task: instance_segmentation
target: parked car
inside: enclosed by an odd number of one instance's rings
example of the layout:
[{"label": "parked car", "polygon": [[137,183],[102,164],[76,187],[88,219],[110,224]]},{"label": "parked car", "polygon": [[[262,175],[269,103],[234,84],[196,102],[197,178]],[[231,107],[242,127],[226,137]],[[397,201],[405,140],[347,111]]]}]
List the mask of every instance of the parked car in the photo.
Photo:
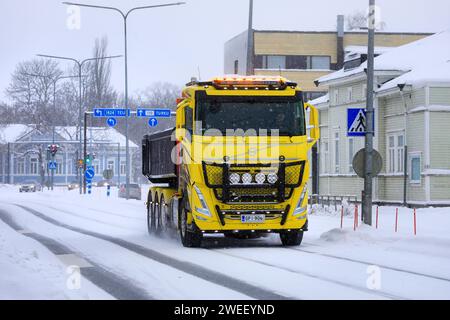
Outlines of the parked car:
[{"label": "parked car", "polygon": [[102,180],[98,182],[97,183],[96,187],[104,187],[108,185],[113,186],[111,187],[116,187],[117,185],[117,183],[111,180]]},{"label": "parked car", "polygon": [[33,192],[40,191],[42,190],[42,186],[38,182],[30,180],[28,181],[26,181],[20,185],[19,190],[19,192]]},{"label": "parked car", "polygon": [[78,181],[72,181],[69,185],[68,183],[68,188],[69,192],[71,190],[78,189],[79,187],[80,186]]},{"label": "parked car", "polygon": [[[141,200],[141,188],[139,184],[130,184],[129,187],[129,198],[132,199]],[[126,198],[126,186],[125,184],[121,184],[119,188],[118,195],[119,198]]]}]

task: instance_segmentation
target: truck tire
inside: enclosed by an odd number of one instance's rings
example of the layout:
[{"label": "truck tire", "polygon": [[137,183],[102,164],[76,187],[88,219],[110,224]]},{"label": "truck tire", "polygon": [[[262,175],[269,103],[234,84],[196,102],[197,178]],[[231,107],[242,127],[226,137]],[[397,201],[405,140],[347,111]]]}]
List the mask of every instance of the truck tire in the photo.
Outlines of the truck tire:
[{"label": "truck tire", "polygon": [[298,246],[301,244],[303,237],[303,230],[294,230],[290,231],[282,231],[280,234],[280,238],[283,245],[284,246]]},{"label": "truck tire", "polygon": [[149,234],[153,234],[155,230],[155,219],[154,204],[152,200],[152,195],[150,191],[149,193],[147,203],[147,222],[148,232]]},{"label": "truck tire", "polygon": [[169,227],[168,207],[165,201],[164,196],[162,193],[160,200],[159,211],[158,217],[159,221],[158,223],[160,228],[160,232],[165,234],[168,230],[170,226]]},{"label": "truck tire", "polygon": [[187,215],[189,210],[187,206],[185,198],[183,198],[181,202],[180,209],[180,214],[179,225],[180,235],[183,246],[192,248],[196,248],[201,246],[203,236],[200,232],[195,229],[197,229],[194,222],[194,231],[189,230],[187,223]]},{"label": "truck tire", "polygon": [[160,219],[161,213],[161,207],[159,203],[159,199],[158,194],[155,194],[154,201],[154,213],[155,233],[158,237],[161,233],[161,227],[160,223],[161,217]]}]

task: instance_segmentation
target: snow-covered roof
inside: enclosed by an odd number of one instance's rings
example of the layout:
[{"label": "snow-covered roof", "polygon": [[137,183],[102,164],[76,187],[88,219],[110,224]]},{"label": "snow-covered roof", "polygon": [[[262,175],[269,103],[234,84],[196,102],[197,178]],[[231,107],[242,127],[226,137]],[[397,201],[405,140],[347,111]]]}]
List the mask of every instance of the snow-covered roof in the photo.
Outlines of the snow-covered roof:
[{"label": "snow-covered roof", "polygon": [[315,99],[308,102],[309,103],[314,106],[317,106],[321,104],[328,103],[329,101],[329,94],[327,94],[325,95]]},{"label": "snow-covered roof", "polygon": [[0,144],[2,144],[11,143],[16,141],[34,129],[32,126],[25,125],[21,124],[10,124],[6,125],[0,125]]},{"label": "snow-covered roof", "polygon": [[[87,139],[94,141],[101,141],[115,143],[120,143],[121,146],[125,146],[126,142],[126,137],[116,130],[117,129],[106,127],[88,127],[87,132]],[[76,140],[77,127],[73,126],[68,127],[56,127],[56,131],[63,139],[68,140]],[[138,146],[129,139],[129,144],[131,148],[137,148]]]},{"label": "snow-covered roof", "polygon": [[[411,73],[409,77],[405,76],[404,80],[412,81],[425,79],[428,81],[450,81],[450,73],[445,74],[441,69],[446,68],[450,58],[450,29],[393,49],[375,58],[375,71],[395,71],[405,73]],[[319,83],[323,83],[358,74],[363,73],[367,66],[367,61],[357,68],[345,71],[343,69],[318,79]],[[393,87],[395,82],[384,84],[382,91]]]},{"label": "snow-covered roof", "polygon": [[[88,127],[87,134],[88,140],[116,143],[120,143],[121,146],[125,146],[126,142],[125,136],[113,128],[99,127]],[[12,143],[18,140],[27,134],[34,130],[34,126],[30,125],[16,124],[10,124],[6,125],[0,125],[0,144]],[[69,126],[67,127],[56,127],[55,130],[58,135],[65,140],[76,140],[77,136],[77,127],[73,126]],[[138,146],[130,140],[129,144],[131,148],[138,148]]]}]

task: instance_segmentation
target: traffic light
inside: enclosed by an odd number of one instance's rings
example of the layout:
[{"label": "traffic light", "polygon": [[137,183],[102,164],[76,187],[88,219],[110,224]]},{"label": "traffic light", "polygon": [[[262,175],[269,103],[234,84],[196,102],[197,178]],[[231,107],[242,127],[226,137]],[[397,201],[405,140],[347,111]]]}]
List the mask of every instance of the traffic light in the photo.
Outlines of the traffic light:
[{"label": "traffic light", "polygon": [[93,155],[89,154],[86,157],[85,162],[86,166],[91,166],[92,164],[93,159]]},{"label": "traffic light", "polygon": [[59,147],[58,145],[52,144],[54,145],[50,145],[49,144],[48,149],[53,157],[54,156],[55,156],[58,151]]}]

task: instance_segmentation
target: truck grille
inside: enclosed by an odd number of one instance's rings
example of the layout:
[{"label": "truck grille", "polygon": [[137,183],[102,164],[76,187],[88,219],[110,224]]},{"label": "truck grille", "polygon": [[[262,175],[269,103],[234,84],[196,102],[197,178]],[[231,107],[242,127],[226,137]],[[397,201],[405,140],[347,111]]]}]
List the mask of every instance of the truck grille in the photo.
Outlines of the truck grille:
[{"label": "truck grille", "polygon": [[[218,200],[227,203],[280,203],[291,197],[294,189],[300,186],[302,182],[305,166],[305,161],[286,163],[283,162],[276,165],[268,164],[232,164],[224,163],[220,164],[203,162],[203,169],[206,185],[214,190],[214,194]],[[229,180],[230,175],[234,173],[242,174],[247,173],[255,174],[260,172],[267,173],[269,172],[276,173],[278,178],[277,182],[273,184],[267,182],[262,184],[253,183],[249,184],[231,184]]]}]

